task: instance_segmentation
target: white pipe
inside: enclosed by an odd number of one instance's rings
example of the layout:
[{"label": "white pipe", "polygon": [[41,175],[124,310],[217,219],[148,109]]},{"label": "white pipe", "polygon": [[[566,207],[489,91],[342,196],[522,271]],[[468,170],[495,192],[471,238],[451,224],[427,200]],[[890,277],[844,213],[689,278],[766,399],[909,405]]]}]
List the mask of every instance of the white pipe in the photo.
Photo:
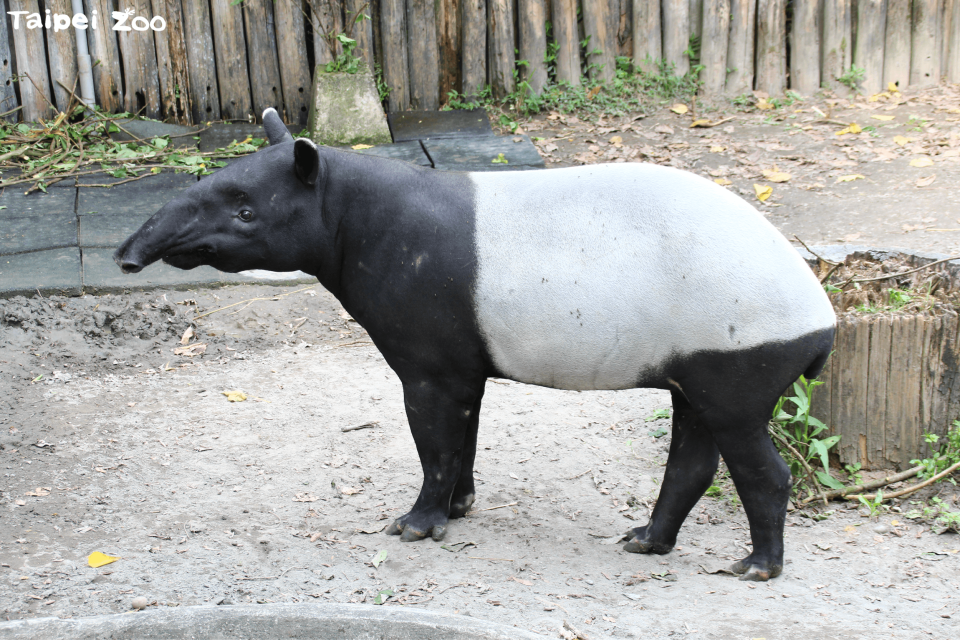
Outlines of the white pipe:
[{"label": "white pipe", "polygon": [[[74,29],[76,35],[77,49],[77,57],[81,98],[82,101],[87,107],[92,109],[95,105],[95,97],[92,70],[92,61],[88,49],[88,44],[86,34],[86,30]],[[72,7],[74,15],[84,13],[83,0],[72,0]]]}]

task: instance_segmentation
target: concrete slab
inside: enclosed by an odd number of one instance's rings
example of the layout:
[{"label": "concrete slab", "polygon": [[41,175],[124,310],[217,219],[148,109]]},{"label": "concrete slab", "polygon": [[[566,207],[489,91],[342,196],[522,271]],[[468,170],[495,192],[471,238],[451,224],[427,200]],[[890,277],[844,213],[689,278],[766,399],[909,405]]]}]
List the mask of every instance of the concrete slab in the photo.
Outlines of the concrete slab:
[{"label": "concrete slab", "polygon": [[196,147],[198,143],[195,137],[201,127],[178,125],[143,119],[128,119],[114,122],[123,129],[120,131],[111,133],[110,138],[116,141],[127,141],[135,139],[149,140],[155,137],[170,136],[170,145],[177,148],[187,148]]},{"label": "concrete slab", "polygon": [[75,211],[76,191],[71,188],[49,188],[47,192],[37,191],[25,196],[24,192],[30,186],[19,184],[3,189],[0,195],[0,208],[0,220],[9,216],[61,215],[68,214],[73,215]]},{"label": "concrete slab", "polygon": [[145,221],[180,192],[196,183],[196,178],[189,174],[162,173],[144,179],[107,188],[80,187],[78,202],[80,225],[79,239],[81,247],[116,247]]},{"label": "concrete slab", "polygon": [[[462,138],[456,139],[424,140],[423,145],[435,168],[443,170],[463,171],[468,170],[479,171],[511,170],[518,168],[544,168],[544,162],[527,135],[507,136]],[[493,163],[502,152],[507,163]]]},{"label": "concrete slab", "polygon": [[136,215],[84,215],[79,218],[78,246],[85,249],[94,248],[115,248],[120,246],[126,239],[140,228],[144,222],[152,216],[153,212]]},{"label": "concrete slab", "polygon": [[114,249],[110,248],[83,249],[83,288],[85,292],[96,294],[111,292],[142,291],[160,287],[178,289],[188,289],[221,285],[221,273],[210,267],[201,267],[191,270],[181,270],[159,262],[151,265],[138,274],[124,274],[113,260]]},{"label": "concrete slab", "polygon": [[71,213],[61,215],[32,216],[0,218],[0,256],[58,248],[77,247],[77,217]]},{"label": "concrete slab", "polygon": [[0,297],[7,298],[19,295],[31,296],[39,290],[44,295],[81,295],[81,261],[79,248],[62,248],[0,257]]},{"label": "concrete slab", "polygon": [[422,111],[405,111],[388,114],[388,121],[394,142],[417,140],[494,136],[485,109],[479,108],[474,110]]},{"label": "concrete slab", "polygon": [[405,142],[376,146],[369,149],[357,150],[359,153],[403,160],[409,162],[423,166],[432,166],[430,159],[425,152],[419,140],[411,140]]},{"label": "concrete slab", "polygon": [[394,640],[543,640],[543,636],[522,629],[465,616],[428,611],[413,607],[304,603],[300,604],[280,604],[162,608],[146,611],[72,619],[34,618],[0,623],[0,639],[5,640],[89,640],[111,638],[137,638],[141,640],[173,640],[203,638],[212,640],[243,639],[274,640],[293,638],[317,640],[380,640],[386,638]]},{"label": "concrete slab", "polygon": [[[200,132],[200,142],[199,149],[203,152],[208,152],[227,147],[234,141],[240,142],[248,137],[265,139],[266,134],[261,124],[238,123],[230,124],[215,124]],[[301,125],[288,124],[286,126],[291,135],[295,137],[302,133],[305,128]]]},{"label": "concrete slab", "polygon": [[237,273],[221,273],[221,280],[224,285],[233,284],[240,284],[263,283],[288,285],[301,284],[315,284],[318,282],[317,278],[301,271],[287,272],[277,272],[262,270],[250,270]]}]

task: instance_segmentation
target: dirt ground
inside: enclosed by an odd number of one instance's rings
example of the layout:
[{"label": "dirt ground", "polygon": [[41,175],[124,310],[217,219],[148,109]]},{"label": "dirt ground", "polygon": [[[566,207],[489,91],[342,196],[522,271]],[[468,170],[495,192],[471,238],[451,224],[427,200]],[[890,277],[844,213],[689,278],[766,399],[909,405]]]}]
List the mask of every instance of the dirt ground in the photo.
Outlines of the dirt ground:
[{"label": "dirt ground", "polygon": [[[322,288],[247,286],[213,290],[0,301],[0,617],[77,616],[129,611],[134,597],[144,596],[151,607],[301,601],[372,602],[384,588],[394,591],[383,606],[415,606],[476,616],[556,637],[564,619],[590,638],[954,638],[960,610],[960,540],[956,534],[934,535],[926,524],[904,518],[909,500],[874,521],[847,504],[789,514],[785,574],[765,584],[749,584],[715,571],[750,551],[746,521],[730,482],[720,473],[720,496],[702,498],[680,533],[676,551],[665,557],[623,553],[616,541],[630,527],[644,524],[656,498],[670,439],[666,392],[563,392],[497,380],[487,383],[477,464],[478,500],[469,516],[451,524],[445,542],[402,543],[381,530],[411,506],[419,489],[420,466],[404,419],[400,385],[363,332]],[[773,195],[761,208],[778,227],[812,244],[842,241],[950,253],[960,251],[960,132],[957,93],[942,89],[915,96],[816,106],[837,122],[871,123],[870,114],[894,115],[898,129],[878,120],[875,132],[835,136],[840,125],[816,123],[810,102],[775,111],[773,124],[770,111],[696,114],[710,119],[736,118],[713,129],[688,128],[692,117],[666,111],[642,119],[594,125],[541,117],[523,125],[558,166],[632,156],[728,178],[756,204],[753,184],[773,186]],[[946,482],[919,496],[957,503],[956,489]],[[98,569],[87,567],[86,557],[95,550],[121,558]],[[776,184],[761,177],[774,163],[792,178]],[[189,326],[197,327],[190,348],[174,353]],[[919,133],[907,131],[910,114],[929,120]],[[223,392],[244,391],[247,400],[231,403]],[[916,157],[930,157],[932,167],[909,167]],[[916,138],[902,147],[891,140],[895,134]],[[865,178],[837,183],[836,177],[853,173]],[[927,187],[916,187],[917,179],[937,175]]]}]

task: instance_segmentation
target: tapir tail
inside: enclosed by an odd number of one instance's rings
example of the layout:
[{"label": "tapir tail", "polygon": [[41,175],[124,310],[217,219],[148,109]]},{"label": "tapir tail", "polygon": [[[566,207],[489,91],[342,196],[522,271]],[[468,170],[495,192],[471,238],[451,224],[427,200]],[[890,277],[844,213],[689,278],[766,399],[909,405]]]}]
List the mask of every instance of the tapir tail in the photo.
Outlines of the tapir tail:
[{"label": "tapir tail", "polygon": [[822,371],[832,351],[833,340],[835,332],[835,328],[830,330],[828,344],[829,346],[821,351],[810,364],[803,374],[807,380],[811,380],[817,378]]}]

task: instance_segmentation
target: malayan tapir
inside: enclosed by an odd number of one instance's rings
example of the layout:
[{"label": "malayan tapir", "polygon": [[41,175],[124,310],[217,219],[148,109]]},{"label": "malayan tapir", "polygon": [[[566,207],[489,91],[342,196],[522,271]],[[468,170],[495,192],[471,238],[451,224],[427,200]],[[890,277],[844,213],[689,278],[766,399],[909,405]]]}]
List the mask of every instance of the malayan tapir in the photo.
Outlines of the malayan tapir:
[{"label": "malayan tapir", "polygon": [[395,160],[317,146],[308,139],[293,140],[273,109],[262,114],[270,146],[198,182],[163,207],[117,249],[115,259],[125,273],[137,272],[158,259],[184,270],[206,264],[228,273],[245,270],[302,271],[316,276],[366,331],[402,383],[406,413],[423,469],[423,484],[413,508],[387,529],[407,541],[444,536],[449,518],[464,517],[475,500],[473,471],[482,396],[489,376],[567,390],[654,388],[670,391],[673,407],[672,442],[660,493],[648,525],[627,531],[626,552],[666,554],[673,548],[683,520],[709,486],[723,455],[749,519],[754,551],[730,568],[743,579],[766,580],[781,573],[783,562],[783,532],[791,475],[768,436],[767,425],[778,397],[798,376],[816,377],[831,351],[836,319],[827,296],[800,255],[750,204],[715,183],[690,173],[653,164],[619,163],[536,171],[458,173],[433,170]]}]

